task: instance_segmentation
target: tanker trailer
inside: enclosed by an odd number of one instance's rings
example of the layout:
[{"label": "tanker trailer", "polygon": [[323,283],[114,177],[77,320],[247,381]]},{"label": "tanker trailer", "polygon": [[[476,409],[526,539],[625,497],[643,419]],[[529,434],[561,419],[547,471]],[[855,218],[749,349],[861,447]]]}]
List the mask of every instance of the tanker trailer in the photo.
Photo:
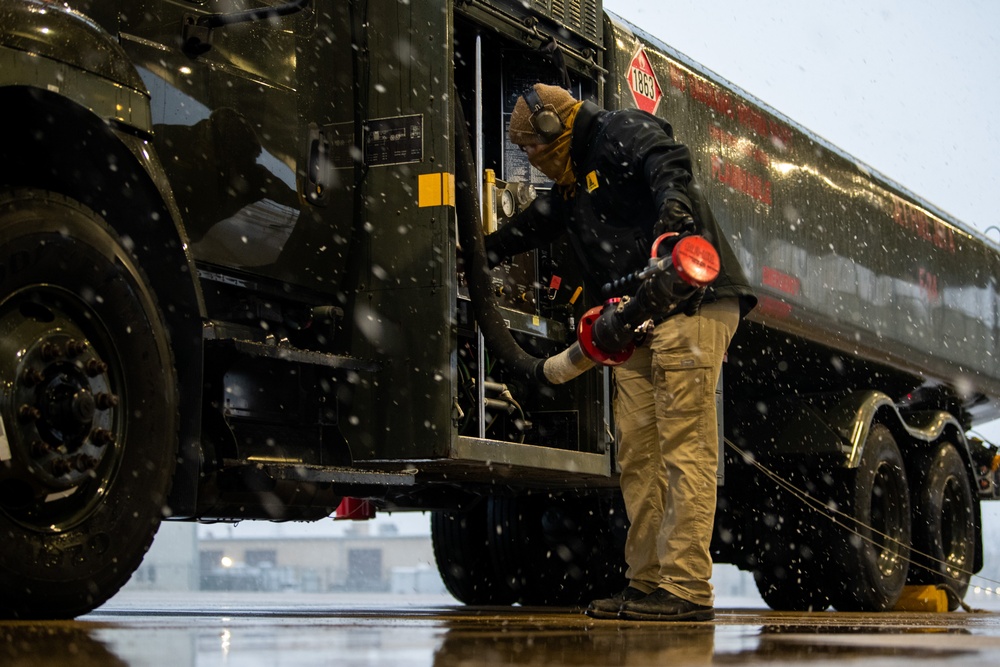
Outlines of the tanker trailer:
[{"label": "tanker trailer", "polygon": [[997,284],[1000,262],[997,245],[624,20],[609,17],[606,42],[609,46],[607,104],[645,108],[672,121],[678,138],[695,150],[699,178],[757,290],[761,303],[731,344],[723,389],[726,452],[716,520],[715,557],[752,571],[763,598],[777,609],[891,609],[905,583],[947,585],[954,609],[982,564],[979,499],[996,499],[995,450],[965,436],[971,427],[997,417],[1000,368]]}]

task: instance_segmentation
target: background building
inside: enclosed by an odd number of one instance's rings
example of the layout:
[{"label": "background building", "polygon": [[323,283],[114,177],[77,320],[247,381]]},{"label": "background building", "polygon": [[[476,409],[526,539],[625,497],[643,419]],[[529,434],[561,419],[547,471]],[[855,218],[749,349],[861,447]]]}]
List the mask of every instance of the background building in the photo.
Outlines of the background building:
[{"label": "background building", "polygon": [[368,522],[320,522],[313,524],[272,524],[265,522],[246,522],[238,525],[222,524],[200,525],[188,523],[165,522],[141,565],[127,586],[127,590],[188,591],[198,590],[277,591],[312,593],[343,592],[446,593],[437,571],[425,516],[406,522],[401,530],[397,519],[381,518]]},{"label": "background building", "polygon": [[[209,590],[321,593],[352,592],[399,594],[447,594],[435,565],[427,515],[420,514],[382,515],[368,522],[326,521],[311,523],[244,522],[236,525],[164,522],[145,560],[126,587],[126,591],[186,591]],[[966,601],[972,607],[995,605],[1000,590],[1000,502],[983,504],[985,567],[972,581]],[[763,607],[752,576],[730,565],[718,565],[712,578],[719,606]]]}]

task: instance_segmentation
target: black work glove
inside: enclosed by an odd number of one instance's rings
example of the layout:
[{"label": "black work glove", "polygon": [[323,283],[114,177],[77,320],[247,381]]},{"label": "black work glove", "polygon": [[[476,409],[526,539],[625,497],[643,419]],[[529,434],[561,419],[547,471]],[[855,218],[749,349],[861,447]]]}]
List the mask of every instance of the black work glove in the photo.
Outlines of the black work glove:
[{"label": "black work glove", "polygon": [[688,316],[694,316],[699,310],[705,297],[707,289],[706,287],[700,287],[695,290],[694,294],[688,298],[684,306],[683,313]]},{"label": "black work glove", "polygon": [[675,199],[670,199],[665,206],[663,213],[654,227],[654,236],[658,236],[666,232],[677,232],[682,236],[694,233],[696,229],[695,223],[693,215],[687,205],[682,201]]}]

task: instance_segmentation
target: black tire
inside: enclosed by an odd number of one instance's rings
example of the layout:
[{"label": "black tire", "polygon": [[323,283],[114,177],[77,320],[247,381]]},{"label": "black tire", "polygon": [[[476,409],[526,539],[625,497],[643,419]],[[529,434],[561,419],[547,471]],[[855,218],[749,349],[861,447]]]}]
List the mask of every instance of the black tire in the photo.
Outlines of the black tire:
[{"label": "black tire", "polygon": [[432,511],[431,516],[431,535],[436,564],[443,581],[449,593],[461,602],[470,605],[511,605],[517,597],[493,566],[488,541],[487,500],[478,500],[465,511]]},{"label": "black tire", "polygon": [[495,528],[489,532],[491,553],[496,569],[504,575],[509,587],[515,592],[517,602],[527,605],[583,605],[596,598],[610,597],[625,588],[624,542],[627,529],[623,502],[617,508],[614,501],[596,496],[571,497],[540,494],[509,497],[493,496],[489,498],[490,523]]},{"label": "black tire", "polygon": [[845,528],[836,534],[832,551],[836,556],[831,562],[830,580],[832,584],[831,596],[834,607],[841,611],[885,611],[893,608],[901,595],[907,577],[911,538],[910,506],[907,479],[901,454],[889,430],[882,424],[872,424],[866,441],[859,466],[844,476],[840,510],[856,521],[837,519]]},{"label": "black tire", "polygon": [[955,610],[967,593],[975,560],[978,533],[975,520],[973,492],[963,459],[954,445],[946,443],[916,456],[911,469],[911,483],[913,491],[913,562],[910,569],[909,583],[920,585],[944,585],[955,594],[949,596],[949,610]]},{"label": "black tire", "polygon": [[826,610],[830,604],[822,578],[811,572],[802,570],[800,563],[791,561],[784,565],[766,565],[754,570],[754,580],[761,597],[770,608],[779,611],[795,611],[802,612]]},{"label": "black tire", "polygon": [[70,618],[92,610],[117,592],[139,565],[159,526],[177,457],[176,377],[167,335],[153,292],[121,239],[94,212],[62,196],[38,190],[0,191],[0,378],[0,411],[9,444],[0,469],[0,615],[24,618]]},{"label": "black tire", "polygon": [[[766,480],[758,485],[766,498],[755,515],[759,517],[755,539],[757,550],[753,572],[755,583],[762,598],[772,609],[783,611],[823,611],[830,605],[826,575],[827,542],[831,524],[828,518],[821,515],[801,498]],[[790,482],[810,495],[826,494],[827,489],[818,488],[815,480],[824,478],[822,472],[814,467],[794,471],[784,470],[784,474]]]},{"label": "black tire", "polygon": [[783,529],[791,535],[772,535],[768,550],[757,555],[757,566],[753,569],[754,581],[761,596],[771,609],[782,611],[823,611],[830,605],[823,553],[812,541],[822,534],[816,531],[814,522],[806,520],[808,509],[788,509],[788,519]]}]

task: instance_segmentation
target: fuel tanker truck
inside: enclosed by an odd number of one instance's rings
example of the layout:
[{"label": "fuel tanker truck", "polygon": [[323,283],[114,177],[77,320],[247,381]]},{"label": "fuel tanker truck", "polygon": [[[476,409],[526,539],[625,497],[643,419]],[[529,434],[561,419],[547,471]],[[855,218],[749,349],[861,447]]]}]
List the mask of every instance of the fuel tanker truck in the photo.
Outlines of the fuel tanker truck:
[{"label": "fuel tanker truck", "polygon": [[485,272],[481,241],[551,185],[505,137],[515,100],[534,81],[557,84],[608,109],[638,108],[666,119],[693,152],[697,178],[760,300],[733,340],[717,391],[721,451],[713,558],[752,572],[765,601],[776,609],[892,609],[907,584],[946,586],[956,607],[983,561],[980,502],[1000,497],[997,448],[968,434],[1000,413],[1000,246],[591,0],[0,0],[0,105],[4,109],[0,169],[0,615],[18,618],[76,617],[115,594],[138,567],[161,521],[320,521],[332,515],[362,519],[380,511],[428,513],[439,573],[461,603],[574,605],[623,587],[622,546],[627,524],[618,486],[609,365],[625,356],[652,303],[668,308],[677,295],[712,281],[712,249],[694,237],[667,254],[649,247],[649,265],[602,295],[587,287],[570,248],[559,242]]}]

